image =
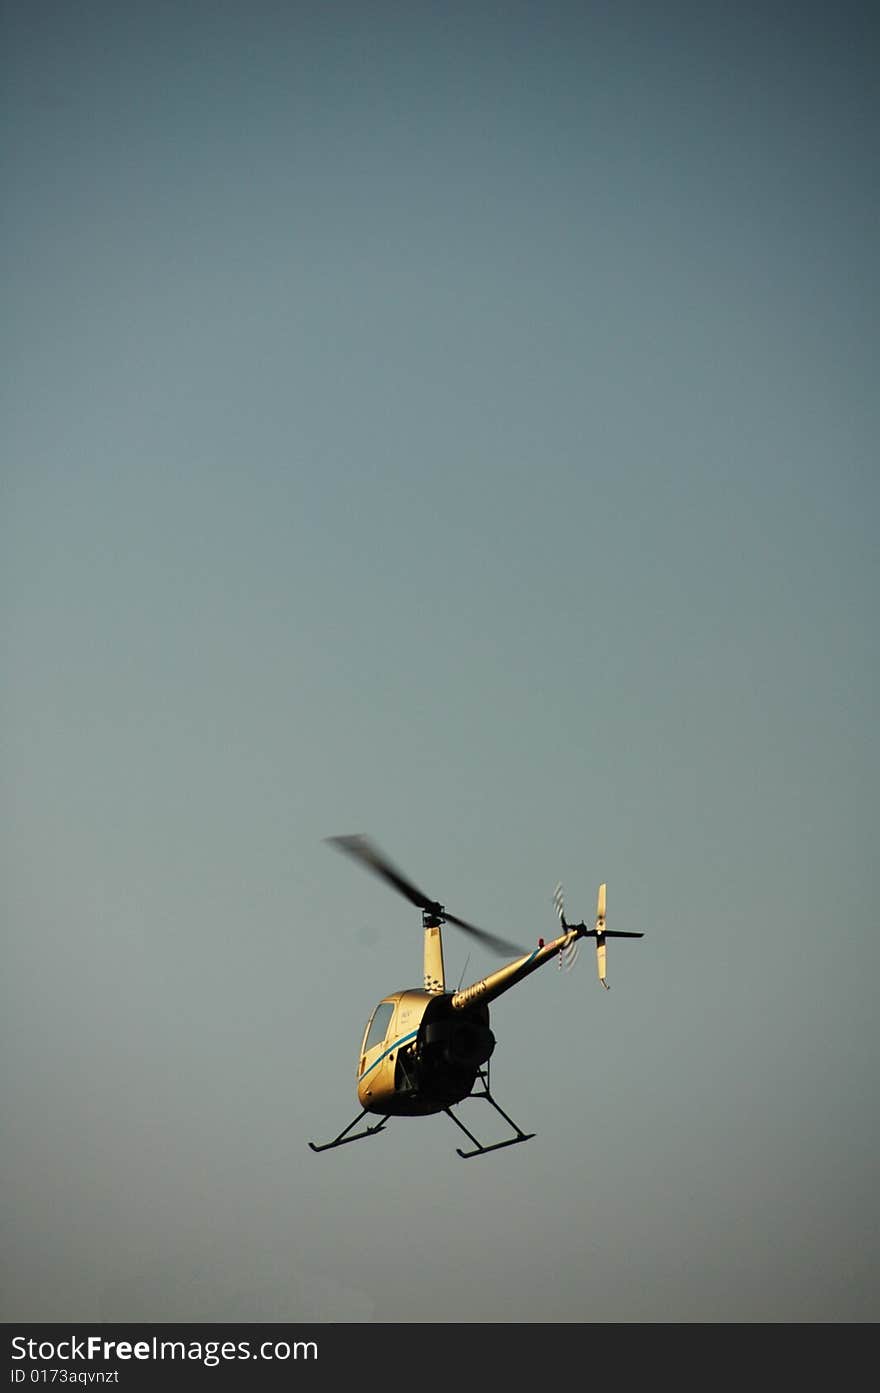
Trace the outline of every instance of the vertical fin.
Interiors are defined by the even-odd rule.
[[[602,883],[599,888],[597,902],[597,912],[595,928],[596,935],[597,968],[599,980],[605,989],[609,990],[606,978],[606,941],[605,937],[606,909],[606,884]]]
[[[597,938],[597,968],[599,980],[605,989],[609,989],[606,979],[606,946],[604,934]]]

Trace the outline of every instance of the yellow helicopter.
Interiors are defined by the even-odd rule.
[[[311,1150],[320,1152],[380,1133],[392,1117],[424,1116],[444,1111],[470,1140],[473,1150],[456,1149],[459,1157],[468,1158],[527,1141],[536,1135],[524,1132],[497,1103],[490,1090],[489,1063],[496,1041],[489,1024],[488,1004],[554,957],[562,968],[573,965],[580,938],[595,938],[599,979],[606,990],[606,938],[642,938],[644,934],[606,929],[606,885],[599,888],[595,926],[566,922],[561,885],[557,885],[553,900],[563,933],[548,943],[539,938],[537,947],[528,952],[447,912],[443,905],[427,897],[364,835],[328,837],[327,842],[360,862],[421,910],[424,933],[424,986],[391,993],[378,1004],[366,1025],[357,1064],[357,1098],[362,1110],[336,1138],[320,1145],[309,1141]],[[446,990],[441,927],[448,921],[495,951],[519,954],[514,960],[461,990]],[[469,1097],[485,1099],[512,1129],[512,1137],[485,1146],[451,1110]],[[380,1122],[352,1131],[368,1114],[381,1116]]]

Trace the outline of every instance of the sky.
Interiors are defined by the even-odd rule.
[[[2,4],[3,441],[0,576],[4,990],[2,1318],[7,1321],[242,1321],[498,1323],[869,1322],[880,1317],[877,844],[878,24],[873,6],[586,3],[99,3]],[[357,1113],[354,1074],[364,1022],[384,994],[422,983],[421,915],[324,839],[367,832],[418,885],[457,915],[527,946],[554,934],[553,887],[562,881],[570,918],[591,920],[599,882],[608,882],[608,926],[646,935],[609,944],[607,993],[586,943],[571,973],[550,964],[492,1005],[492,1091],[533,1141],[464,1162],[449,1118],[394,1120],[379,1136],[315,1156]],[[445,967],[452,986],[475,980],[504,961],[448,924]],[[490,1111],[474,1099],[460,1116],[486,1136]]]

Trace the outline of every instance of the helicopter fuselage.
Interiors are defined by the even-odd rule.
[[[417,1116],[441,1112],[470,1095],[480,1070],[494,1050],[495,1040],[489,1025],[489,1009],[482,1001],[466,1007],[452,1006],[453,994],[412,988],[390,995],[379,1003],[366,1028],[357,1068],[357,1097],[364,1111],[387,1116]]]

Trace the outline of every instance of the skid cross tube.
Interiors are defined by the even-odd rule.
[[[521,1143],[533,1138],[536,1134],[526,1134],[498,1104],[490,1092],[488,1072],[488,1067],[486,1071],[480,1070],[478,1076],[483,1085],[483,1091],[467,1095],[472,1098],[486,1100],[514,1131],[516,1135],[506,1140],[486,1145],[481,1142],[447,1106],[444,1110],[451,1119],[470,1139],[474,1144],[474,1150],[464,1151],[460,1148],[456,1148],[457,1154],[465,1159]]]
[[[363,1130],[352,1135],[348,1135],[352,1128],[368,1114],[365,1108],[334,1140],[320,1145],[309,1141],[309,1147],[315,1152],[320,1152],[377,1134],[386,1126],[389,1119],[385,1117],[376,1125],[367,1127]]]

